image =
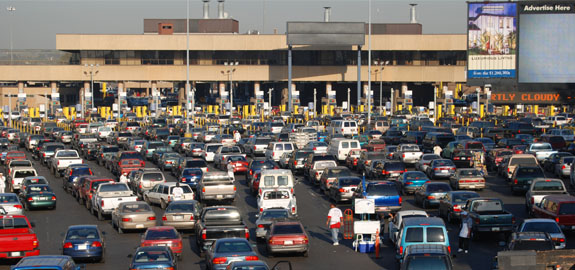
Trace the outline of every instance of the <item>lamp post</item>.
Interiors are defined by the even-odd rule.
[[[313,116],[314,118],[318,117],[316,115],[316,105],[317,107],[316,100],[317,90],[318,89],[314,88],[314,94],[313,109]]]
[[[349,109],[351,108],[350,101],[350,96],[351,90],[349,87],[347,93],[348,94],[347,97],[347,110],[348,112],[352,111]]]
[[[368,112],[367,121],[367,125],[369,126],[371,122],[371,35],[372,31],[371,18],[371,0],[369,0],[369,4],[368,11],[369,14],[368,19],[368,83],[367,104],[368,102],[367,108]]]
[[[189,112],[187,109],[188,104],[190,104],[190,70],[190,66],[189,61],[190,63],[189,46],[189,3],[190,5],[189,0],[187,0],[186,15],[186,83],[185,87],[186,95],[186,132],[188,136],[190,132],[190,121]]]
[[[274,89],[275,88],[270,88],[268,91],[268,101],[269,113],[271,116],[272,104],[271,102],[272,98],[272,92]]]
[[[229,94],[230,102],[230,115],[233,116],[233,80],[232,76],[236,69],[234,66],[238,66],[239,63],[236,61],[234,62],[224,62],[224,65],[229,67],[226,73],[228,76],[229,83],[230,87],[230,96]]]
[[[91,100],[91,108],[93,111],[94,107],[94,85],[93,76],[97,74],[99,71],[97,70],[98,66],[99,68],[99,64],[85,64],[85,67],[89,67],[91,69],[88,71],[84,71],[84,74],[90,76],[91,86],[90,84]],[[95,67],[96,69],[95,71],[94,72]]]
[[[9,35],[10,43],[10,65],[13,65],[13,29],[12,25],[13,23],[13,19],[10,19],[10,31]],[[16,11],[16,8],[13,6],[9,6],[5,9],[11,14],[14,14],[14,11]]]
[[[383,61],[375,60],[374,63],[374,65],[379,66],[380,87],[380,94],[379,105],[381,111],[382,105],[382,88],[383,74],[384,66],[389,64],[389,61]]]

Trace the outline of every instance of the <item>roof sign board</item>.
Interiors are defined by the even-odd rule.
[[[314,45],[343,46],[364,45],[365,41],[365,23],[361,22],[287,22],[287,45]]]

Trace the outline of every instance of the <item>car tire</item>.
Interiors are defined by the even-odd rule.
[[[121,228],[119,224],[117,226],[117,230],[119,234],[123,234],[124,232],[122,228]]]
[[[26,211],[30,211],[30,208],[28,203],[25,203],[24,206],[24,210]]]
[[[151,205],[151,203],[147,195],[146,197],[145,195],[144,200],[148,205]]]

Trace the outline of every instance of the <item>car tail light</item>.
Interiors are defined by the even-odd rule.
[[[104,207],[104,200],[101,200],[100,205],[101,203],[101,207]]]
[[[186,182],[186,178],[181,178],[181,182]]]
[[[227,262],[227,258],[225,257],[216,257],[218,258],[214,258],[212,261],[212,264],[225,264]]]
[[[18,209],[22,209],[22,205],[18,205],[20,204],[16,205],[13,205],[13,207]]]
[[[190,217],[190,220],[194,220],[194,216],[192,214]]]
[[[262,224],[258,224],[258,228],[264,228],[264,225]]]
[[[566,169],[566,166],[564,165],[562,165],[562,170]]]
[[[558,217],[555,218],[556,223],[558,223],[559,225],[560,219],[559,217]]]
[[[460,160],[460,157],[454,157],[453,160]]]
[[[460,212],[461,210],[461,209],[460,205],[453,205],[453,211],[456,212]]]
[[[512,217],[512,223],[515,224],[516,220],[516,218],[514,217]]]
[[[412,182],[406,182],[405,185],[411,185],[414,183]]]
[[[264,211],[263,210],[265,209],[261,208],[259,209],[260,213]]]
[[[130,222],[133,220],[130,218],[122,218],[122,222]]]
[[[402,197],[399,197],[399,201],[398,199],[400,206],[402,203]]]
[[[446,247],[448,248],[448,253],[451,253],[451,247],[450,246]]]
[[[534,198],[532,197],[531,196],[530,201],[531,205],[534,205]]]
[[[247,261],[255,261],[259,260],[259,257],[257,256],[246,256],[245,259]]]
[[[56,199],[55,195],[54,197],[53,195],[51,198],[52,201],[55,201]]]
[[[475,224],[479,224],[480,222],[480,218],[477,217],[475,218],[474,219]]]
[[[206,190],[205,192],[205,187],[203,187],[202,189],[202,193],[203,191],[205,194]]]
[[[73,248],[73,244],[69,242],[66,242],[63,246],[63,248]]]
[[[382,170],[382,174],[387,174],[388,172],[386,170]]]
[[[435,199],[435,196],[428,196],[427,198],[428,200],[432,200]]]
[[[403,253],[403,246],[400,246],[399,253],[401,256]]]
[[[156,217],[155,216],[151,216],[147,218],[147,220],[152,221],[156,220]]]
[[[163,217],[162,215],[162,220],[165,221],[167,221],[167,217],[164,215]]]
[[[435,171],[440,170],[440,168],[434,168]]]
[[[518,184],[518,180],[516,179],[514,179],[514,184],[517,185]]]
[[[291,210],[292,214],[295,214],[296,212],[296,207],[294,206],[292,206]]]
[[[341,188],[339,190],[340,193],[344,193],[347,191],[345,189]]]
[[[102,247],[102,246],[101,242],[97,241],[94,241],[91,246],[92,247]]]
[[[405,158],[405,154],[402,154],[402,157]]]
[[[207,239],[206,232],[207,234],[207,230],[205,228],[203,229],[202,230],[201,234],[202,240],[206,240]]]
[[[29,197],[28,200],[30,202],[34,201],[33,197]]]
[[[245,234],[245,238],[248,239],[250,238],[249,230],[248,227],[245,227],[244,230]]]

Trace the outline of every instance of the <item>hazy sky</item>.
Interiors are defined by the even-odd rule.
[[[0,48],[9,48],[10,34],[10,25],[12,25],[14,49],[55,49],[55,34],[60,33],[119,34],[141,34],[143,30],[143,18],[186,18],[186,0],[0,0]],[[251,29],[263,30],[265,16],[265,33],[272,33],[275,28],[280,33],[284,33],[286,21],[323,21],[323,6],[332,6],[331,21],[368,21],[368,0],[225,0],[225,11],[240,23],[240,33],[244,33]],[[418,3],[417,20],[422,23],[424,34],[457,33],[466,33],[466,2],[462,0],[446,0],[440,1],[426,0],[408,1],[372,0],[372,23],[409,23],[409,3]],[[202,18],[202,0],[190,0],[190,18]],[[210,18],[217,18],[217,0],[210,0]],[[7,12],[8,5],[17,8],[12,12]]]

